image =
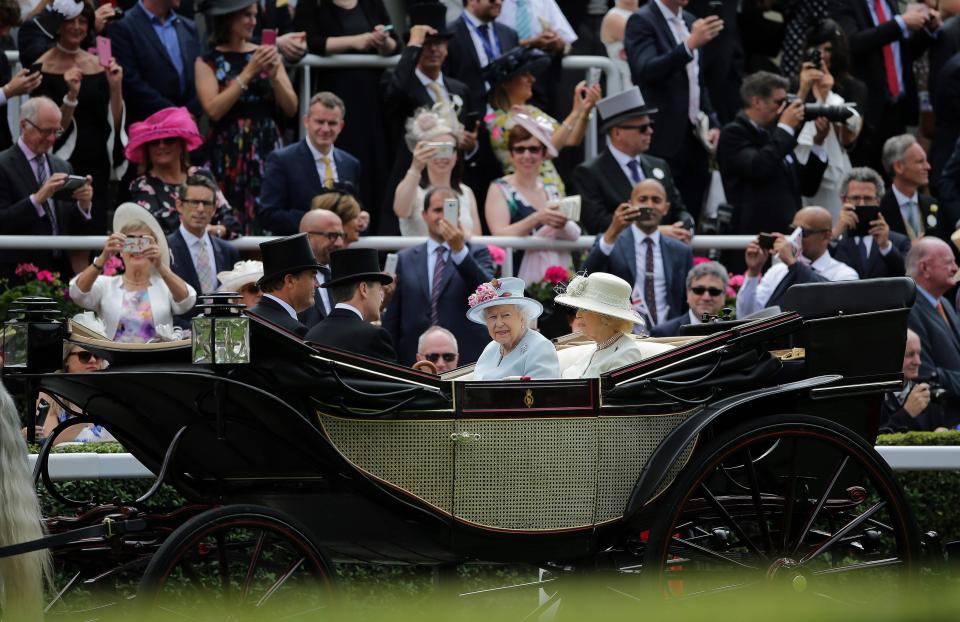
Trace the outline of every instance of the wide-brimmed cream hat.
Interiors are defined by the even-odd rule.
[[[217,277],[221,284],[217,291],[221,292],[239,292],[242,287],[249,284],[256,284],[259,279],[263,277],[263,262],[254,260],[242,260],[235,263],[233,270],[223,271],[217,273]]]
[[[514,277],[508,277],[481,284],[475,293],[469,296],[468,303],[470,307],[467,312],[467,319],[479,324],[486,324],[484,310],[489,307],[510,304],[523,308],[529,309],[531,318],[539,317],[543,310],[542,304],[538,301],[524,296],[525,283],[522,279]]]
[[[119,205],[115,212],[113,222],[113,232],[119,232],[129,223],[139,221],[147,225],[156,240],[159,250],[160,258],[166,268],[170,268],[170,253],[166,237],[156,218],[144,207],[136,203],[129,202]]]
[[[572,307],[586,310],[644,325],[645,321],[639,313],[635,311],[631,303],[632,288],[626,281],[612,274],[600,272],[596,272],[586,276],[575,276],[568,285],[564,293],[557,296],[555,302]]]

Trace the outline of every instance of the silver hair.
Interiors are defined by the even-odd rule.
[[[430,335],[434,333],[440,333],[448,337],[452,343],[452,348],[453,352],[458,353],[458,344],[455,335],[447,329],[437,325],[434,325],[425,330],[418,339],[418,352],[422,353],[425,339]]]
[[[723,284],[723,289],[726,290],[729,283],[729,276],[725,267],[718,262],[711,261],[695,265],[688,273],[686,279],[686,288],[689,289],[692,285],[694,281],[705,276],[712,276],[721,280]]]
[[[51,99],[45,96],[37,96],[29,99],[20,106],[20,118],[35,124],[39,123],[39,114],[44,105],[46,105],[55,110],[60,114],[59,106]]]
[[[894,172],[893,167],[895,163],[903,160],[906,152],[912,145],[917,143],[916,138],[910,134],[903,134],[887,139],[882,148],[882,163],[885,171],[893,178]]]
[[[520,313],[524,321],[524,326],[528,328],[532,326],[532,324],[537,317],[532,306],[524,305],[525,304],[507,303],[512,306],[516,307]],[[486,317],[486,313],[493,307],[489,307],[484,310],[484,317]],[[493,305],[496,306],[508,306],[505,304],[501,305]]]
[[[885,185],[883,179],[879,173],[870,167],[854,167],[843,178],[840,185],[840,197],[847,197],[850,182],[855,181],[865,183],[872,183],[875,187],[878,200],[884,196],[885,192]]]

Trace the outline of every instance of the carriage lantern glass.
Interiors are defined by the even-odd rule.
[[[192,319],[192,360],[193,364],[218,365],[246,364],[250,362],[249,319],[240,313],[244,307],[237,302],[241,295],[233,292],[220,292],[200,295],[197,307],[202,312]]]
[[[21,297],[11,304],[8,317],[3,326],[2,342],[3,364],[4,371],[32,372],[51,372],[61,368],[63,341],[66,335],[66,325],[57,304],[52,299],[44,297]]]

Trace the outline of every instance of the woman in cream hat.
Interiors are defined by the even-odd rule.
[[[112,340],[123,342],[149,342],[157,333],[157,325],[172,325],[174,315],[183,314],[194,306],[196,299],[196,290],[171,270],[169,248],[159,224],[145,208],[133,203],[124,203],[116,209],[113,225],[114,233],[110,235],[100,255],[70,282],[70,298],[83,308],[94,311],[103,321],[106,336]],[[123,275],[105,276],[103,272],[107,261],[119,254],[125,268]]]
[[[597,377],[606,372],[640,360],[641,350],[631,334],[634,324],[644,325],[644,321],[631,305],[631,286],[621,278],[607,273],[597,272],[586,277],[578,276],[571,281],[565,292],[555,298],[555,302],[578,309],[577,318],[582,320],[583,334],[596,343],[596,349],[586,354],[561,372],[563,378],[582,378]]]
[[[260,300],[262,293],[257,283],[264,274],[262,261],[244,260],[235,263],[233,270],[218,272],[217,277],[221,284],[218,290],[220,292],[236,292],[240,294],[241,303],[247,308],[255,306]]]
[[[476,363],[473,374],[473,380],[499,380],[512,377],[527,377],[532,379],[559,378],[559,360],[553,344],[545,337],[529,327],[530,323],[542,313],[543,307],[539,302],[524,296],[525,282],[519,278],[509,277],[482,284],[468,299],[467,318],[476,323],[486,325],[492,341],[483,351]]]

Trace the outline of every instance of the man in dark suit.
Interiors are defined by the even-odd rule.
[[[166,238],[172,255],[172,271],[193,287],[199,295],[216,291],[220,284],[217,276],[218,272],[232,270],[239,257],[237,248],[218,237],[210,235],[208,231],[216,206],[217,185],[205,175],[189,175],[182,186],[175,206],[180,216],[180,227]],[[174,323],[185,328],[190,325],[190,319],[200,311],[195,307],[187,313],[176,317]]]
[[[267,158],[257,210],[257,217],[261,226],[277,235],[289,235],[298,231],[301,218],[309,209],[311,201],[324,188],[333,188],[335,184],[344,185],[354,194],[358,191],[361,171],[360,161],[350,154],[333,146],[344,126],[345,108],[343,101],[334,93],[320,92],[313,96],[303,121],[307,131],[307,137],[294,144],[273,152]]]
[[[742,34],[738,22],[739,12],[741,3],[737,0],[723,0],[719,9],[715,8],[715,0],[691,0],[685,9],[696,17],[705,18],[712,14],[718,15],[723,21],[724,26],[719,34],[702,48],[703,56],[701,66],[712,105],[721,125],[729,123],[740,109],[740,98],[739,91],[744,75],[744,65],[745,57],[742,41]]]
[[[892,179],[890,191],[883,196],[880,203],[881,212],[892,230],[906,235],[912,240],[922,235],[932,235],[948,241],[956,223],[947,221],[945,214],[941,213],[939,205],[935,198],[918,192],[928,185],[930,166],[924,150],[912,134],[903,134],[887,139],[883,146],[882,159],[885,170]]]
[[[434,325],[442,326],[453,333],[459,345],[461,364],[474,362],[490,339],[484,327],[469,321],[466,317],[468,296],[481,284],[493,279],[493,264],[489,253],[484,245],[475,245],[465,242],[462,226],[446,222],[443,217],[445,199],[457,197],[452,190],[445,188],[433,188],[427,193],[422,214],[428,228],[429,240],[424,244],[401,251],[398,257],[397,274],[397,286],[383,319],[383,324],[397,345],[400,364],[411,365],[416,359],[418,338],[427,328]]]
[[[907,257],[907,275],[915,280],[917,287],[917,296],[908,316],[908,327],[919,335],[921,346],[921,363],[919,376],[926,379],[935,378],[954,400],[960,397],[960,321],[950,301],[943,296],[953,287],[957,267],[953,252],[946,242],[934,237],[926,236],[915,241]]]
[[[309,329],[316,325],[332,311],[333,305],[327,289],[322,287],[323,283],[330,279],[330,255],[332,251],[343,248],[345,238],[341,219],[336,213],[323,209],[317,209],[305,212],[300,224],[300,233],[307,233],[310,246],[319,267],[317,278],[317,287],[314,304],[306,310],[299,313],[299,320]]]
[[[663,185],[655,179],[647,179],[634,186],[630,201],[618,207],[608,228],[602,236],[597,236],[596,243],[582,266],[588,273],[600,271],[616,275],[633,285],[632,299],[635,309],[646,318],[648,328],[685,313],[684,278],[693,265],[692,251],[687,245],[661,234],[657,227],[670,208]]]
[[[825,119],[818,119],[812,154],[803,166],[793,156],[797,133],[804,121],[803,102],[796,100],[784,107],[788,84],[785,78],[762,70],[747,77],[740,91],[744,108],[734,121],[723,128],[717,150],[717,156],[728,202],[735,206],[734,231],[747,234],[785,231],[801,206],[801,195],[813,197],[821,184],[827,157],[823,144],[830,127]]]
[[[123,70],[123,89],[127,110],[127,123],[139,121],[164,108],[184,105],[197,117],[203,112],[197,99],[195,87],[194,63],[202,51],[195,23],[173,11],[174,0],[142,0],[124,14],[122,18],[111,25],[109,31],[113,53]]]
[[[908,329],[902,369],[904,380],[904,388],[898,391],[891,391],[884,394],[881,406],[880,426],[881,430],[904,431],[933,431],[953,429],[960,420],[956,410],[942,403],[943,399],[931,401],[931,389],[929,379],[919,379],[922,360],[922,348],[919,336],[912,330]]]
[[[834,242],[831,247],[831,256],[855,269],[861,279],[904,276],[905,272],[905,258],[910,246],[910,239],[905,235],[891,230],[882,213],[869,230],[869,235],[857,236],[858,222],[855,206],[876,206],[880,204],[880,197],[884,196],[884,182],[878,173],[867,167],[859,167],[851,170],[841,182],[840,190],[843,203],[843,208],[834,227]]]
[[[383,94],[387,130],[395,152],[392,169],[388,179],[379,231],[383,235],[399,235],[398,221],[393,211],[394,190],[411,164],[411,153],[404,139],[407,122],[418,109],[431,107],[439,103],[458,109],[461,124],[469,117],[472,121],[472,127],[465,127],[460,131],[457,148],[469,159],[475,154],[477,146],[477,130],[484,108],[468,109],[465,104],[470,101],[469,90],[464,83],[443,74],[441,70],[448,53],[448,41],[452,34],[446,30],[445,7],[436,1],[410,6],[410,16],[412,27],[409,40],[395,69],[384,73],[381,80],[381,90]]]
[[[687,273],[685,281],[688,312],[654,326],[650,331],[650,335],[654,337],[664,337],[677,336],[681,326],[701,324],[703,315],[717,316],[724,307],[729,280],[728,272],[724,266],[716,262],[704,262],[696,265]]]
[[[657,132],[651,143],[650,152],[670,163],[686,206],[697,219],[709,178],[707,151],[700,137],[700,113],[706,114],[710,128],[707,135],[711,148],[715,148],[719,133],[719,122],[713,110],[702,70],[700,49],[718,35],[725,25],[717,15],[695,20],[692,14],[682,10],[689,0],[659,0],[645,4],[628,19],[624,37],[624,43],[633,81],[641,89],[652,106],[659,109]]]
[[[851,72],[866,84],[871,94],[866,109],[860,111],[865,121],[851,159],[856,166],[868,166],[879,170],[881,145],[891,136],[904,133],[906,127],[917,123],[919,109],[916,84],[913,72],[913,63],[929,46],[940,23],[939,14],[921,3],[912,4],[901,16],[897,12],[897,3],[893,0],[828,0],[828,13],[846,33],[849,45]]]
[[[673,181],[672,171],[666,161],[646,154],[654,131],[651,117],[657,110],[646,105],[638,87],[605,98],[596,104],[602,122],[601,133],[609,133],[609,142],[596,157],[577,166],[574,172],[574,182],[582,200],[581,221],[587,233],[597,235],[609,228],[615,209],[629,199],[634,185],[647,178],[657,179],[665,188],[671,208],[666,219],[669,224],[660,226],[661,233],[689,243],[694,222],[686,209]]]
[[[32,235],[36,236],[65,235],[80,228],[91,216],[93,191],[90,178],[78,189],[64,197],[56,194],[73,170],[69,163],[50,153],[60,132],[61,116],[59,107],[48,97],[35,97],[21,105],[20,136],[17,143],[0,153],[0,235]],[[60,250],[1,250],[0,255],[0,276],[13,276],[17,264],[32,263],[41,268],[59,271],[66,276],[72,273],[67,255]]]
[[[956,143],[960,136],[960,52],[957,52],[942,68],[940,72],[941,84],[937,91],[931,95],[935,118],[935,128],[930,152],[931,178],[931,190],[939,196],[939,182],[946,163],[952,154]],[[960,27],[960,15],[955,23]]]
[[[942,200],[943,216],[948,223],[957,223],[960,219],[960,138],[954,146],[952,154],[945,164],[938,188],[938,197]]]
[[[383,301],[383,286],[393,282],[393,278],[380,270],[378,254],[375,249],[344,249],[331,252],[331,280],[322,285],[328,289],[335,308],[328,316],[307,333],[305,340],[359,354],[396,363],[397,358],[391,335],[382,327],[371,324],[380,319],[380,308]]]
[[[247,313],[257,316],[301,338],[307,333],[307,329],[298,319],[297,314],[313,305],[316,286],[316,275],[319,268],[308,243],[306,234],[301,234],[273,239],[259,244],[262,256],[264,275],[257,283],[263,294],[258,304],[248,310]]]

